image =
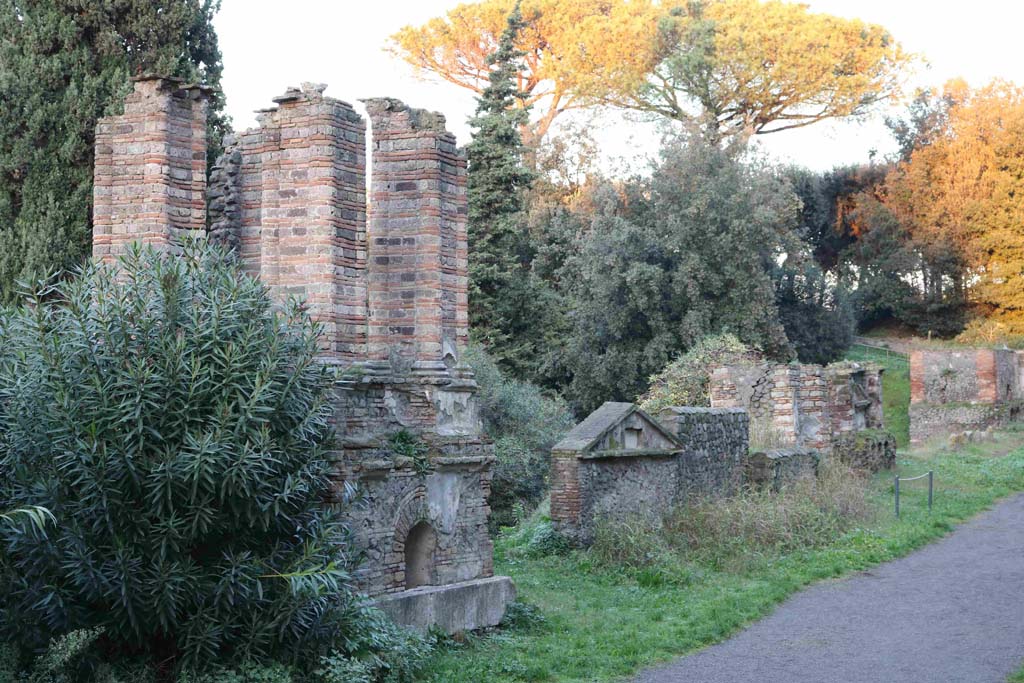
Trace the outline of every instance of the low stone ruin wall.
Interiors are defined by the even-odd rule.
[[[883,430],[872,430],[844,434],[834,440],[832,455],[849,467],[874,473],[879,471],[894,468],[897,446],[895,437],[890,433]]]
[[[956,403],[946,404],[924,403],[911,403],[909,408],[910,430],[910,439],[912,443],[922,443],[932,438],[969,432],[980,431],[995,427],[999,427],[1024,420],[1024,401],[1016,401],[994,404],[974,403]]]
[[[671,408],[661,413],[662,425],[678,437],[683,447],[678,450],[627,450],[586,452],[552,450],[552,520],[556,530],[579,545],[592,543],[597,526],[604,521],[622,521],[641,516],[658,516],[694,497],[722,496],[734,493],[742,483],[743,459],[747,453],[749,429],[747,415],[743,409]]]
[[[671,407],[661,411],[658,416],[659,421],[679,439],[684,448],[678,457],[679,479],[677,486],[683,497],[713,495],[717,496],[734,495],[743,484],[743,460],[749,447],[749,418],[745,410],[737,408]]]
[[[746,460],[744,475],[747,483],[752,486],[769,488],[774,491],[779,491],[801,479],[816,477],[821,456],[817,450],[808,448],[790,448],[751,453]]]
[[[911,402],[909,411],[911,443],[921,443],[933,437],[997,427],[1021,420],[1024,414],[1024,352],[1002,349],[932,350],[914,350],[910,355]]]
[[[842,434],[884,427],[882,387],[883,368],[874,364],[842,362],[825,366],[806,364],[750,363],[716,367],[711,374],[709,388],[712,407],[743,407],[749,412],[751,421],[758,430],[770,434],[772,441],[783,447],[810,447],[826,452],[831,449],[833,440]]]

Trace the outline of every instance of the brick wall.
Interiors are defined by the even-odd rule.
[[[323,359],[348,369],[336,384],[336,423],[339,435],[337,491],[354,484],[364,498],[349,514],[357,543],[367,558],[356,576],[358,586],[371,595],[401,591],[405,586],[404,545],[411,527],[427,521],[437,536],[431,569],[432,583],[446,584],[493,575],[492,546],[486,530],[493,447],[481,434],[472,370],[458,361],[468,335],[465,161],[440,115],[410,108],[393,99],[367,101],[373,125],[372,219],[367,227],[366,122],[350,105],[323,95],[323,85],[305,84],[273,99],[275,106],[259,112],[259,126],[224,140],[226,149],[206,184],[206,92],[171,80],[140,79],[121,116],[101,120],[97,128],[95,255],[108,260],[121,253],[129,241],[172,246],[184,231],[205,232],[208,200],[210,238],[234,248],[244,269],[261,279],[278,301],[299,296],[324,329]],[[410,432],[426,446],[426,463],[395,455],[389,439],[398,431]]]
[[[910,413],[911,441],[919,443],[935,436],[984,429],[1016,421],[1024,404],[1024,386],[1021,379],[1024,357],[1020,352],[1004,349],[971,349],[967,350],[915,350],[910,353],[911,402]]]
[[[825,366],[806,364],[745,364],[717,367],[711,373],[709,387],[711,405],[716,408],[735,407],[746,408],[756,431],[774,430],[773,439],[787,447],[809,448],[824,451],[829,451],[838,435],[866,429],[883,429],[881,368],[872,364],[844,363]]]
[[[179,80],[145,77],[134,80],[134,91],[125,99],[123,115],[100,118],[96,127],[94,176],[93,253],[95,258],[110,262],[123,253],[131,242],[143,242],[166,248],[186,233],[201,235],[206,223],[205,197],[206,175],[206,122],[208,90],[198,86],[184,86]]]

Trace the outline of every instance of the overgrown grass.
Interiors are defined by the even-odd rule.
[[[1013,674],[1007,679],[1007,683],[1024,683],[1024,665],[1020,669]]]
[[[734,545],[724,556],[744,561],[724,561],[713,552],[659,550],[660,558],[622,557],[617,563],[594,552],[575,552],[539,557],[527,550],[531,536],[524,528],[497,540],[497,571],[513,576],[523,601],[540,607],[544,619],[445,649],[434,658],[424,680],[439,683],[546,681],[562,683],[612,681],[634,674],[638,669],[722,640],[746,624],[768,613],[775,605],[810,582],[845,575],[906,554],[943,535],[1001,497],[1024,488],[1024,433],[1000,434],[994,442],[968,445],[956,454],[941,450],[901,455],[896,466],[905,477],[933,469],[936,474],[935,508],[927,514],[925,488],[907,484],[901,493],[902,518],[892,516],[892,473],[883,473],[868,482],[864,500],[869,515],[843,529],[809,534],[810,542],[766,542],[744,551],[742,542]],[[721,528],[712,535],[719,538],[728,528]],[[533,527],[544,530],[543,521]]]
[[[883,376],[883,410],[886,429],[895,435],[899,447],[904,449],[909,443],[909,418],[908,414],[910,398],[909,362],[908,357],[897,353],[854,344],[847,352],[844,359],[859,362],[873,362],[884,366],[886,370]]]

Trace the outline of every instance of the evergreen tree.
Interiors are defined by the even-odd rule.
[[[131,91],[130,76],[141,73],[171,75],[217,87],[221,78],[221,57],[211,20],[220,0],[109,0],[85,3],[78,0],[0,0],[0,151],[0,301],[11,301],[20,279],[34,279],[47,270],[74,266],[88,254],[91,236],[92,181],[94,130],[98,117],[119,112],[124,95]],[[222,113],[223,98],[218,92],[211,106],[211,149],[214,153],[228,124]]]
[[[525,359],[534,355],[528,331],[535,320],[531,312],[538,306],[536,292],[540,282],[530,274],[531,251],[523,213],[524,195],[535,176],[523,163],[526,150],[519,131],[528,120],[528,107],[516,106],[525,96],[516,87],[515,75],[521,71],[520,61],[524,53],[516,47],[517,38],[526,25],[518,4],[509,17],[497,51],[487,59],[491,67],[490,82],[479,97],[476,113],[469,123],[476,133],[468,146],[469,164],[468,188],[469,226],[470,323],[475,335],[501,363],[514,371],[521,370]]]

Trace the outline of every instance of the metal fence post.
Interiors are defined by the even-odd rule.
[[[928,476],[928,509],[930,514],[932,510],[933,496],[933,471],[929,471]]]
[[[895,514],[898,519],[900,515],[900,480],[897,475],[895,478]]]

